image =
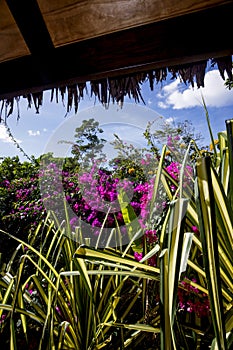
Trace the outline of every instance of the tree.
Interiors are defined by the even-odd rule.
[[[104,154],[102,153],[104,145],[106,141],[105,139],[99,137],[99,135],[103,133],[103,129],[99,127],[99,122],[92,118],[88,120],[83,120],[81,126],[75,129],[75,142],[72,147],[72,151],[71,152],[77,160],[78,162],[82,162],[83,165],[87,165],[91,164],[93,160],[102,159],[104,158]]]
[[[152,161],[151,156],[147,148],[143,147],[144,148],[138,148],[131,144],[127,144],[116,134],[114,134],[115,139],[111,143],[114,148],[118,152],[116,157],[109,162],[109,165],[113,167],[114,171],[114,176],[120,178],[120,179],[129,178],[134,181],[138,182],[139,181],[145,182],[148,177],[148,172],[155,164],[152,165]],[[148,165],[148,169],[146,169],[146,164]]]
[[[30,216],[39,198],[39,194],[37,177],[39,166],[39,162],[35,159],[31,162],[26,161],[21,163],[18,156],[4,158],[0,164],[0,219],[1,229],[11,233],[22,238],[26,237],[28,228],[35,219]],[[11,253],[14,249],[17,242],[1,235],[0,238],[0,253],[3,254],[2,261],[4,261]],[[24,209],[29,208],[29,203],[31,203],[30,210],[25,212]],[[18,208],[22,208],[19,212]]]
[[[151,152],[158,158],[158,151],[159,151],[158,147],[166,144],[170,149],[174,151],[175,149],[180,150],[177,152],[181,155],[186,150],[189,145],[192,139],[200,149],[202,147],[200,143],[203,139],[201,133],[196,133],[195,128],[192,123],[192,122],[188,120],[184,120],[184,121],[176,123],[175,122],[169,123],[165,122],[160,129],[156,129],[153,131],[154,122],[148,122],[144,135],[147,141],[147,144]],[[190,150],[190,154],[195,153],[195,148],[191,143]]]
[[[226,80],[224,85],[230,90],[233,88],[233,78],[232,76],[230,80],[229,78],[227,79]],[[233,64],[232,62],[232,66],[233,68]]]
[[[157,150],[156,144],[160,143],[167,144],[168,139],[169,137],[173,138],[176,137],[181,142],[185,143],[186,147],[189,144],[191,140],[195,141],[197,143],[204,139],[200,133],[196,133],[195,128],[190,120],[186,120],[176,123],[175,122],[169,123],[165,122],[162,128],[154,131],[152,129],[154,122],[148,122],[147,127],[144,133],[144,135],[148,142],[148,146],[151,146],[153,152],[153,146]]]

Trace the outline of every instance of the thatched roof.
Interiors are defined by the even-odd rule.
[[[193,85],[195,80],[198,87],[203,86],[208,61],[218,68],[223,79],[227,78],[232,79],[232,56],[233,52],[232,27],[233,0],[224,1],[216,0],[201,1],[183,0],[117,0],[113,2],[109,0],[76,1],[72,0],[59,1],[55,0],[8,0],[0,2],[1,19],[0,26],[0,100],[2,100],[2,111],[7,109],[7,114],[11,114],[15,105],[21,97],[27,98],[30,107],[34,103],[37,112],[42,104],[44,90],[51,90],[51,101],[58,101],[60,94],[63,101],[66,97],[67,111],[73,107],[77,112],[79,100],[85,96],[87,82],[90,82],[91,92],[104,104],[117,101],[123,101],[126,95],[135,99],[135,101],[143,100],[140,90],[142,83],[148,83],[153,90],[154,84],[166,80],[169,72],[175,78],[179,77],[183,83]]]

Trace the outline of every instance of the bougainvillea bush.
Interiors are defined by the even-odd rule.
[[[155,178],[155,172],[151,171],[157,165],[153,161],[152,155],[147,152],[138,159],[134,169],[131,160],[128,165],[125,158],[114,159],[114,170],[110,171],[99,167],[97,162],[87,171],[77,173],[61,168],[61,160],[50,157],[46,158],[46,163],[42,166],[38,166],[40,159],[36,162],[34,173],[25,177],[4,178],[1,182],[2,200],[7,206],[2,205],[2,215],[3,229],[14,234],[26,241],[31,236],[41,220],[46,217],[48,208],[56,212],[57,217],[64,218],[63,203],[64,198],[74,214],[71,220],[72,230],[80,223],[87,224],[90,239],[95,240],[99,233],[99,228],[106,229],[117,228],[122,236],[127,235],[126,225],[128,212],[124,209],[130,208],[142,232],[156,232],[165,215],[169,201],[165,191],[161,189],[153,211],[153,218],[151,218],[151,202],[153,194]],[[179,181],[179,176],[181,164],[174,162],[171,157],[164,159],[164,169],[173,181]],[[126,200],[126,207],[122,206],[119,193],[124,193]],[[170,186],[171,191],[175,194],[176,186],[171,181]],[[192,175],[192,168],[186,164],[186,170]],[[107,241],[102,241],[102,247]],[[102,235],[106,239],[107,233]]]
[[[1,164],[0,175],[0,183],[1,199],[0,206],[3,228],[23,238],[38,225],[41,219],[45,217],[47,208],[62,207],[61,202],[64,192],[68,203],[76,215],[94,227],[100,227],[106,215],[106,211],[110,210],[105,223],[106,227],[124,226],[124,221],[120,207],[109,209],[109,203],[115,206],[121,187],[128,196],[128,200],[136,215],[144,226],[148,225],[153,226],[150,216],[150,223],[143,223],[148,217],[149,205],[153,191],[155,173],[160,156],[149,125],[145,133],[149,148],[139,150],[131,145],[126,145],[117,135],[113,144],[119,155],[110,161],[111,171],[98,165],[99,155],[103,158],[102,149],[105,140],[97,136],[103,132],[95,120],[91,119],[88,121],[84,121],[82,126],[75,130],[78,137],[72,151],[74,156],[65,160],[53,157],[51,153],[29,162],[20,162],[18,157],[4,159]],[[174,128],[169,128],[165,133],[170,132],[167,137],[168,148],[167,155],[164,159],[164,168],[174,181],[178,181],[182,156],[186,152],[182,148],[183,139],[188,139],[187,132],[185,137],[174,135]],[[165,208],[168,198],[161,185],[160,195],[157,199],[157,210],[159,217]],[[83,158],[85,164],[88,163],[92,165],[80,172],[81,165]],[[93,164],[91,154],[96,155],[97,161]],[[179,133],[184,133],[181,126],[177,126]],[[171,191],[175,191],[175,185],[171,182]],[[154,227],[147,227],[147,229],[154,229]],[[191,167],[186,165],[187,169]],[[179,154],[178,158],[175,153]]]

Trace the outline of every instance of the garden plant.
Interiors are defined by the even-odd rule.
[[[0,338],[6,349],[70,349],[82,350],[107,349],[111,350],[126,349],[213,349],[230,350],[233,345],[233,280],[233,120],[226,120],[226,131],[218,132],[218,139],[214,140],[209,124],[211,143],[209,147],[200,147],[194,133],[184,132],[181,126],[154,134],[149,123],[144,133],[149,146],[139,152],[130,145],[126,146],[117,135],[113,144],[119,153],[107,167],[101,167],[103,138],[98,139],[99,125],[91,119],[81,131],[86,143],[73,145],[73,155],[65,161],[48,154],[38,159],[33,159],[33,164],[26,162],[21,165],[17,158],[3,160],[1,164],[1,225]],[[93,142],[101,157],[90,162]],[[156,141],[163,134],[165,138],[162,148],[158,148]],[[83,169],[80,159],[80,145],[85,165]],[[208,112],[204,104],[208,122]]]

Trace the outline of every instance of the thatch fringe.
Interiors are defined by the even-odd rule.
[[[197,88],[204,87],[204,79],[208,60],[204,60],[196,63],[172,67],[157,69],[113,78],[105,78],[100,80],[90,81],[91,92],[90,92],[91,96],[95,96],[104,106],[108,106],[110,101],[123,104],[125,96],[134,99],[136,103],[141,101],[144,103],[143,97],[141,93],[141,84],[148,81],[152,92],[155,84],[161,83],[167,79],[168,72],[172,74],[172,79],[180,78],[180,81],[187,85],[187,84],[191,84],[193,88],[196,81]],[[57,104],[59,101],[59,94],[64,104],[65,98],[67,95],[67,113],[71,111],[74,106],[75,113],[77,113],[80,100],[84,98],[84,91],[89,94],[86,83],[77,83],[77,84],[62,86],[51,89],[51,103],[55,97]],[[211,67],[213,67],[217,64],[218,69],[223,80],[227,78],[232,82],[232,56],[228,56],[224,57],[211,59]],[[29,108],[34,105],[37,114],[38,113],[43,103],[43,91],[35,93],[33,93],[21,96],[27,99]],[[5,113],[4,120],[13,113],[14,107],[14,101],[19,101],[20,96],[16,96],[15,98],[2,100],[2,105],[0,111],[0,122],[2,119],[3,110]]]

